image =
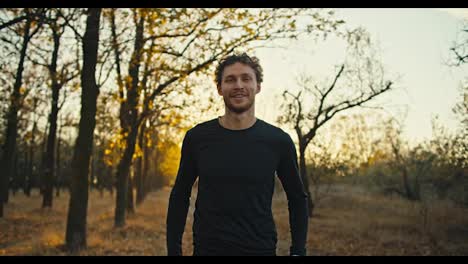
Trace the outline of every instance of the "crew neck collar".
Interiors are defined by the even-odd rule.
[[[221,116],[218,116],[215,120],[218,126],[224,130],[235,132],[240,132],[249,130],[253,128],[259,123],[260,119],[256,117],[255,120],[255,122],[249,127],[242,129],[230,129],[225,127],[221,125],[220,120]]]

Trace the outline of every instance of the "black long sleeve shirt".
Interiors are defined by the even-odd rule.
[[[289,254],[306,255],[305,245],[307,238],[308,221],[307,210],[307,197],[298,171],[296,150],[290,136],[282,130],[259,119],[249,128],[241,130],[232,130],[222,127],[216,118],[198,125],[188,131],[183,140],[179,170],[170,196],[167,220],[167,245],[168,255],[182,255],[181,244],[193,185],[197,177],[199,178],[197,199],[195,205],[193,229],[194,254],[216,254],[239,255],[276,255],[277,233],[271,209],[275,175],[279,178],[287,196],[292,243]]]

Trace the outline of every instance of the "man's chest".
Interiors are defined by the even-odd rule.
[[[279,161],[279,151],[274,142],[268,140],[255,138],[244,138],[240,139],[227,139],[212,140],[201,143],[197,146],[196,152],[197,160],[197,168],[200,180],[215,182],[220,182],[234,184],[254,183],[258,184],[264,181],[270,181],[273,177]]]

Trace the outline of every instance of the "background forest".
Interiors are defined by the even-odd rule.
[[[165,255],[165,225],[168,196],[179,166],[181,141],[186,131],[196,124],[222,115],[222,99],[216,95],[214,69],[221,58],[234,52],[248,52],[255,55],[262,50],[277,52],[289,43],[300,42],[315,48],[328,39],[339,39],[343,45],[336,53],[344,54],[326,76],[317,76],[311,71],[295,72],[294,86],[278,88],[270,101],[259,101],[256,107],[275,114],[265,119],[289,132],[295,142],[301,175],[309,195],[310,214],[308,252],[312,255],[466,255],[468,251],[468,83],[466,74],[457,87],[444,87],[458,92],[457,102],[450,106],[457,126],[449,128],[439,116],[432,117],[432,137],[415,142],[404,134],[407,114],[404,110],[396,114],[389,106],[403,85],[396,69],[389,70],[380,55],[379,44],[365,27],[350,27],[330,9],[281,9],[89,8],[2,8],[0,12],[0,221],[0,255]],[[287,255],[290,240],[287,200],[278,181],[273,206],[278,232],[278,254]],[[450,54],[443,67],[465,70],[468,62],[468,24],[463,19],[459,36],[446,51]],[[189,211],[184,240],[184,255],[191,255],[191,224],[193,211]],[[191,196],[196,197],[196,185]]]

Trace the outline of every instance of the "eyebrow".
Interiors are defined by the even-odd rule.
[[[238,76],[242,77],[254,77],[249,73],[243,73]],[[226,76],[225,75],[224,79],[230,78],[237,77],[237,75],[231,74]]]

